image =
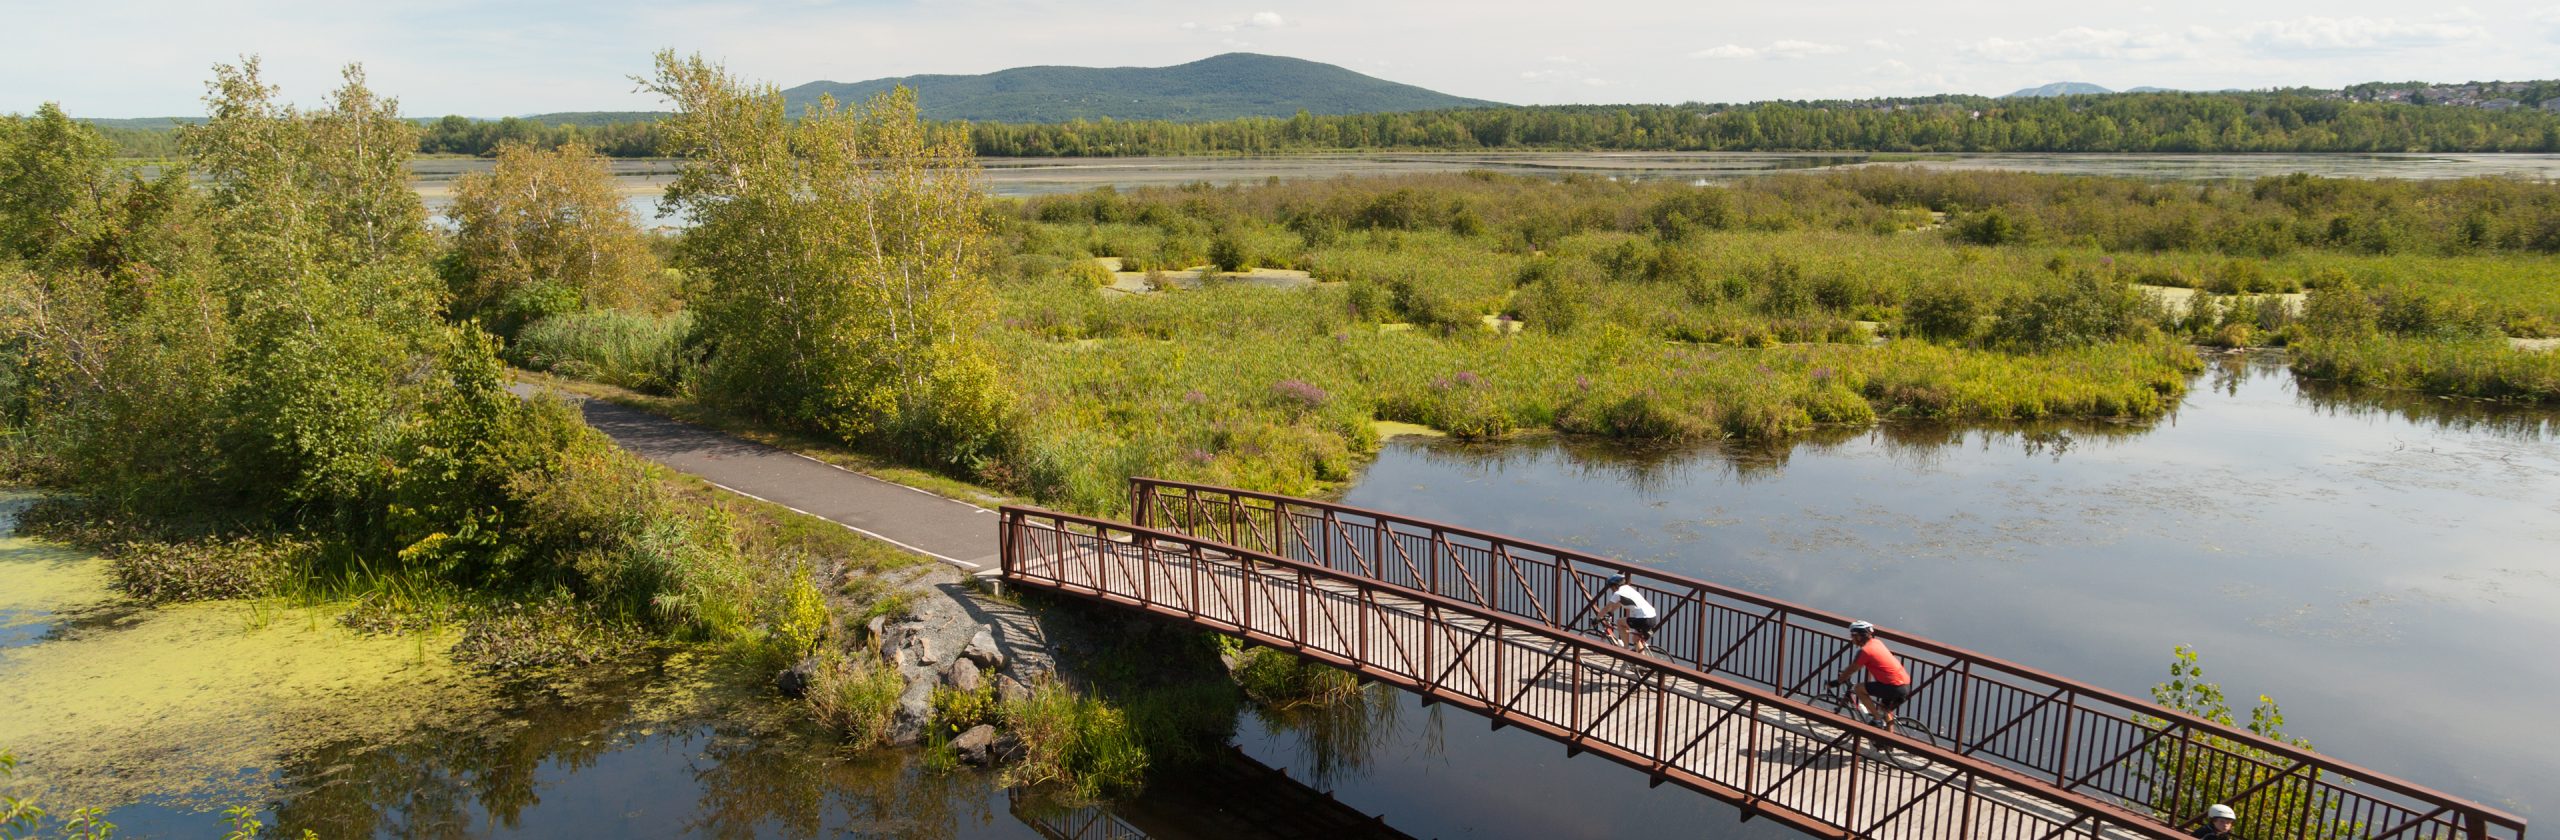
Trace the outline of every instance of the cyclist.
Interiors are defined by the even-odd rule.
[[[1659,623],[1659,613],[1633,584],[1629,584],[1627,575],[1621,571],[1608,578],[1598,606],[1602,627],[1612,640],[1628,645],[1639,654],[1646,652],[1651,634]],[[1618,628],[1621,612],[1627,638],[1622,641]]]
[[[2235,831],[2236,813],[2232,807],[2226,804],[2213,804],[2208,808],[2206,824],[2195,832],[2193,836],[2202,840],[2229,840],[2238,836]]]
[[[1863,669],[1868,679],[1856,683],[1856,698],[1861,709],[1881,715],[1883,728],[1891,730],[1897,709],[1908,699],[1911,679],[1907,671],[1876,635],[1874,626],[1867,621],[1857,620],[1848,625],[1851,641],[1858,649],[1855,659],[1828,684],[1836,689]]]

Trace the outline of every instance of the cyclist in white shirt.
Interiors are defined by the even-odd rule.
[[[1624,573],[1616,573],[1608,579],[1598,606],[1601,626],[1613,641],[1629,645],[1637,654],[1646,652],[1651,635],[1658,625],[1659,612],[1628,579]],[[1627,634],[1622,638],[1619,630],[1621,617]]]

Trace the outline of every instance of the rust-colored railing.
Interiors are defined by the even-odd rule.
[[[1957,755],[1992,762],[2071,793],[2149,813],[2180,828],[2195,828],[2208,804],[2233,804],[2249,837],[2522,840],[2526,821],[2502,811],[2137,699],[1953,646],[1886,631],[1914,679],[1913,699],[1901,710],[1950,740]],[[1571,634],[1585,620],[1607,576],[1623,572],[1663,611],[1651,653],[1663,661],[1754,686],[1782,698],[1802,698],[1845,664],[1847,617],[1618,561],[1495,534],[1325,502],[1211,486],[1141,478],[1131,482],[1136,523],[1303,562],[1336,572],[1426,592],[1534,626]]]
[[[1779,696],[1768,689],[1404,585],[1191,536],[1023,507],[1000,510],[1002,575],[1010,582],[1149,611],[1323,661],[1559,740],[1576,752],[1590,752],[1744,807],[1746,816],[1765,815],[1821,836],[1895,838],[2176,838],[2184,835],[2147,815],[2073,793],[1987,760],[1960,755]],[[1876,758],[1888,749],[1917,759],[1916,768]]]

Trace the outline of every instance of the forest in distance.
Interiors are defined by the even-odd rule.
[[[2427,153],[2560,152],[2560,112],[2528,107],[2497,111],[2464,105],[2355,102],[2296,92],[2150,92],[2027,99],[1951,96],[1848,102],[1776,102],[1732,105],[1523,106],[1202,122],[1084,120],[1044,124],[961,123],[974,154],[990,157],[1218,155],[1393,150],[1428,151],[1545,150],[1652,151],[1861,151],[1903,153],[2246,153]],[[456,116],[420,121],[418,153],[489,156],[510,142],[548,148],[574,143],[609,157],[653,157],[667,154],[658,114],[610,112],[480,120]],[[179,152],[173,130],[122,120],[96,126],[124,158],[168,158]]]

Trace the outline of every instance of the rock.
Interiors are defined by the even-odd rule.
[[[975,661],[978,665],[988,669],[1001,670],[1005,665],[1005,659],[990,629],[980,626],[970,638],[960,654],[964,658]]]
[[[912,680],[900,697],[887,734],[888,741],[895,746],[912,745],[920,741],[930,722],[931,716],[930,693],[935,683],[929,680]]]
[[[937,666],[941,660],[935,655],[933,640],[921,634],[916,634],[906,641],[906,650],[911,654],[913,663],[925,666]]]
[[[874,647],[875,651],[880,650],[885,640],[885,633],[887,622],[887,616],[874,616],[865,624],[867,632],[866,641]]]
[[[951,746],[961,761],[966,764],[982,766],[991,763],[1000,754],[996,748],[1000,742],[995,729],[992,725],[981,724],[966,731],[952,741]]]
[[[944,679],[953,689],[964,692],[973,692],[978,690],[983,682],[980,670],[975,662],[967,657],[953,660],[944,673]]]
[[[1030,699],[1032,692],[1028,685],[1008,674],[1000,674],[995,680],[997,696],[1000,702],[1010,704],[1024,702]]]
[[[776,690],[785,697],[799,699],[806,697],[817,669],[821,666],[817,657],[811,656],[802,659],[777,673],[774,682]]]

